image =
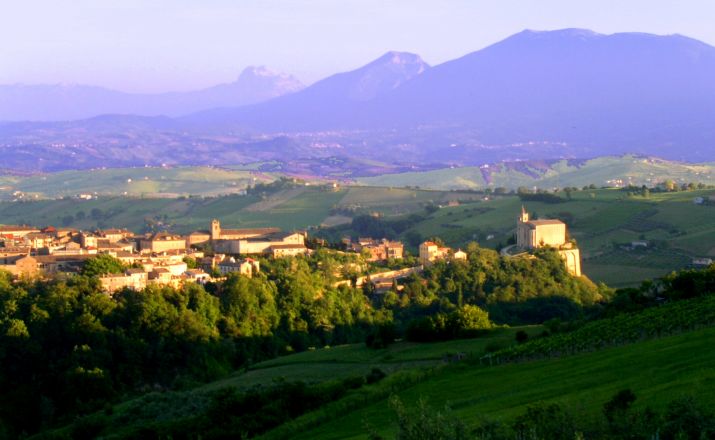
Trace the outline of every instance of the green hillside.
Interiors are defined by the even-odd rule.
[[[603,404],[619,390],[630,388],[635,392],[641,402],[660,409],[675,397],[691,395],[710,405],[715,404],[715,395],[710,391],[715,383],[715,353],[709,349],[715,330],[711,328],[681,335],[557,359],[511,364],[495,367],[479,367],[468,363],[447,367],[439,373],[410,388],[395,392],[407,405],[414,406],[420,398],[426,398],[433,408],[442,408],[448,403],[458,417],[471,425],[478,424],[486,419],[507,421],[524,412],[528,405],[538,402],[557,402],[592,417],[598,415]],[[343,415],[334,414],[334,418],[309,429],[293,430],[293,436],[266,435],[262,438],[329,439],[368,439],[365,427],[366,421],[384,435],[394,431],[394,415],[388,406],[387,398]],[[310,414],[295,423],[296,428],[304,421],[319,414]]]
[[[44,198],[57,198],[82,194],[112,195],[116,196],[123,195],[135,196],[150,195],[154,197],[176,197],[184,195],[214,195],[235,193],[245,189],[249,185],[259,182],[268,182],[275,179],[275,175],[256,172],[250,164],[245,167],[233,168],[195,167],[182,167],[174,168],[152,167],[68,171],[27,176],[0,176],[0,200],[11,200],[19,197],[25,199]]]
[[[564,160],[552,163],[538,163],[524,162],[493,164],[480,167],[468,167],[441,169],[432,171],[391,174],[358,179],[358,183],[370,186],[416,187],[434,189],[477,189],[502,187],[515,189],[520,186],[550,189],[571,186],[579,187],[592,184],[599,186],[615,186],[619,184],[647,185],[652,186],[669,178],[679,183],[698,182],[715,185],[715,165],[711,163],[699,164],[689,164],[650,158],[639,158],[631,156],[622,157],[605,157],[593,159],[583,162],[572,162]]]
[[[313,226],[350,222],[350,218],[339,212],[341,208],[348,211],[377,212],[387,215],[400,215],[422,210],[425,205],[431,203],[446,203],[452,199],[479,199],[479,194],[401,189],[356,187],[330,188],[323,186],[300,186],[263,195],[232,195],[220,197],[192,197],[170,198],[130,197],[103,197],[93,200],[66,199],[17,202],[0,202],[0,223],[7,224],[59,225],[79,228],[110,227],[125,227],[138,232],[153,224],[182,232],[188,232],[198,229],[206,229],[212,218],[219,218],[226,226],[247,227],[275,226],[288,230]]]
[[[582,252],[584,273],[596,281],[603,281],[616,287],[629,285],[688,266],[694,257],[715,257],[715,207],[708,205],[697,205],[692,202],[695,197],[706,197],[712,194],[712,190],[652,194],[647,198],[630,195],[616,188],[573,192],[570,199],[562,194],[561,203],[525,202],[516,197],[498,197],[489,201],[441,209],[427,216],[400,235],[407,240],[415,231],[420,238],[440,237],[450,246],[464,246],[467,241],[476,240],[485,248],[507,243],[515,228],[517,214],[523,205],[541,218],[559,218],[567,223],[571,237],[576,239]],[[634,241],[647,241],[648,247],[629,250],[628,245]]]

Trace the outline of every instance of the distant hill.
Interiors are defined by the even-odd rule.
[[[449,168],[420,172],[395,173],[356,179],[359,183],[372,186],[409,187],[444,190],[461,189],[477,189],[502,187],[515,190],[519,186],[547,189],[589,185],[605,186],[644,185],[651,187],[668,179],[681,183],[702,183],[711,185],[715,184],[715,164],[710,163],[694,164],[675,162],[649,157],[621,156],[623,157],[604,157],[587,160],[527,161],[500,163],[475,167]]]
[[[150,94],[140,94],[126,93],[99,87],[80,85],[0,85],[0,121],[52,121],[82,119],[107,114],[128,114],[148,116],[177,116],[217,107],[230,107],[253,104],[300,90],[305,86],[293,76],[272,71],[262,67],[246,67],[235,82],[223,84],[197,91]]]
[[[206,115],[232,126],[250,127],[263,131],[350,129],[368,130],[387,129],[403,130],[408,140],[413,129],[437,133],[436,139],[422,147],[435,149],[441,144],[501,146],[539,141],[561,144],[562,153],[582,155],[620,154],[629,152],[666,156],[670,158],[710,158],[715,139],[715,47],[680,35],[659,36],[641,33],[622,33],[606,35],[579,29],[567,29],[556,31],[524,31],[486,48],[429,69],[394,88],[369,100],[346,101],[343,88],[330,89],[319,83],[298,94],[254,106],[203,113],[186,119],[206,121]],[[370,66],[344,75],[351,78]],[[344,77],[337,75],[325,81],[337,82]]]
[[[253,71],[246,72],[234,85],[219,86],[191,95],[156,95],[174,98],[170,112],[152,107],[152,100],[144,104],[142,114],[182,114],[198,102],[210,109],[179,117],[155,117],[108,115],[79,121],[0,124],[0,154],[5,158],[5,168],[23,171],[49,171],[74,168],[156,165],[220,165],[259,161],[330,163],[329,173],[341,162],[377,162],[395,167],[419,170],[480,165],[487,163],[564,159],[585,159],[607,155],[635,154],[688,162],[708,162],[715,156],[715,47],[680,35],[661,36],[641,33],[600,34],[579,28],[554,31],[523,31],[486,48],[431,68],[415,54],[391,52],[353,71],[336,74],[303,89],[288,77]],[[72,112],[95,111],[94,101],[72,104]],[[224,101],[265,99],[277,96],[251,105],[235,106]],[[46,106],[36,106],[38,112],[58,112],[52,101]],[[250,97],[242,91],[244,86],[258,94]],[[372,170],[355,173],[362,176],[378,174]]]
[[[225,108],[210,110],[182,118],[182,122],[202,128],[210,127],[220,129],[246,127],[259,131],[263,130],[272,131],[325,128],[339,128],[353,124],[347,123],[355,114],[354,108],[366,107],[367,103],[383,97],[428,70],[430,66],[417,55],[401,52],[389,52],[359,69],[330,76],[297,93],[281,97],[262,104],[235,109]]]

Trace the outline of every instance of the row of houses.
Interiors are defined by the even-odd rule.
[[[404,246],[401,242],[395,241],[391,241],[387,239],[378,240],[371,238],[360,237],[355,243],[349,237],[341,240],[348,250],[358,253],[366,252],[368,256],[367,260],[372,262],[392,260],[399,260],[403,258],[404,254]]]
[[[305,254],[309,252],[305,244],[306,233],[284,233],[274,228],[221,230],[219,220],[212,220],[211,231],[204,234],[200,231],[184,236],[167,232],[139,235],[125,229],[113,229],[90,231],[80,231],[69,228],[57,229],[53,227],[39,228],[28,226],[0,226],[0,270],[9,271],[14,277],[45,275],[61,272],[79,272],[87,260],[101,254],[108,254],[133,267],[123,273],[106,275],[100,278],[103,289],[108,292],[115,292],[124,288],[141,289],[152,283],[175,286],[185,282],[207,282],[214,275],[221,276],[236,272],[249,277],[259,272],[260,268],[258,261],[248,255],[271,256],[275,258]],[[197,261],[199,268],[188,269],[186,257]],[[213,255],[207,257],[198,247],[205,244]]]

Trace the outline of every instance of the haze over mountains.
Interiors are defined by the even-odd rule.
[[[631,153],[689,161],[711,161],[715,152],[715,47],[680,35],[661,36],[639,33],[600,34],[579,28],[554,31],[523,31],[486,48],[431,68],[415,54],[390,52],[359,69],[331,76],[301,90],[298,84],[283,75],[278,88],[274,76],[268,81],[277,97],[249,105],[231,106],[223,103],[192,114],[181,99],[165,115],[186,114],[177,118],[153,118],[110,116],[64,123],[0,124],[0,143],[31,155],[28,145],[74,144],[73,157],[87,150],[92,160],[82,162],[110,166],[114,156],[104,157],[97,145],[112,144],[131,152],[132,160],[121,164],[169,163],[184,164],[225,163],[238,160],[324,160],[335,156],[344,160],[357,158],[416,168],[476,164],[504,160],[580,158]],[[199,93],[216,99],[230,95],[220,86]],[[270,93],[253,95],[255,103]],[[53,149],[61,158],[66,149]],[[83,141],[95,147],[83,150]],[[73,109],[89,112],[90,106]],[[169,144],[173,153],[165,158]],[[205,97],[204,105],[215,101]]]
[[[129,114],[145,116],[177,116],[218,107],[232,107],[257,103],[303,89],[304,85],[293,76],[272,71],[262,66],[252,66],[244,69],[236,81],[196,91],[149,94],[126,93],[99,87],[79,85],[0,85],[0,120],[11,121],[57,121],[89,118],[105,114]]]

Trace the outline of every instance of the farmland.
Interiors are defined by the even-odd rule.
[[[471,167],[447,168],[429,171],[401,173],[359,178],[358,183],[372,186],[417,187],[428,189],[478,189],[502,187],[513,189],[521,186],[547,189],[594,184],[598,186],[613,186],[617,184],[627,184],[652,186],[667,179],[671,179],[679,183],[700,182],[715,185],[715,166],[711,163],[691,164],[625,155],[618,157],[603,157],[582,161],[570,161],[564,160],[548,162],[508,162]]]
[[[701,190],[650,194],[648,198],[615,189],[596,189],[573,192],[568,199],[562,192],[560,203],[523,202],[516,196],[493,196],[485,202],[483,195],[474,192],[440,191],[397,188],[348,186],[334,188],[320,184],[278,191],[267,195],[232,195],[220,197],[145,198],[105,197],[89,201],[72,199],[0,203],[0,222],[7,224],[63,225],[86,229],[98,227],[126,227],[138,232],[166,228],[183,233],[206,228],[212,218],[218,218],[229,227],[251,227],[274,226],[289,230],[321,226],[334,227],[334,236],[359,235],[348,227],[353,216],[362,213],[380,213],[387,221],[416,213],[421,214],[416,222],[396,237],[405,240],[412,252],[416,252],[415,244],[408,240],[416,235],[421,238],[440,237],[450,246],[461,247],[476,240],[481,246],[493,248],[506,243],[513,233],[516,215],[524,204],[530,212],[542,218],[560,218],[567,223],[571,237],[576,239],[583,253],[585,274],[596,281],[603,281],[615,287],[631,285],[688,266],[694,257],[715,257],[715,206],[693,204],[694,197],[708,197],[713,190]],[[442,209],[427,214],[424,208],[429,205],[443,205]],[[630,243],[643,240],[648,246],[632,248]],[[447,206],[450,201],[457,201],[458,206]]]

